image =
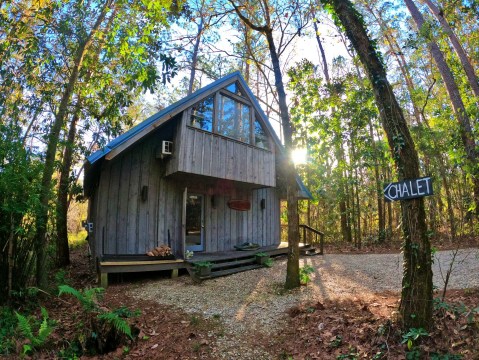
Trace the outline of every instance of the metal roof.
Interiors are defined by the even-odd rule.
[[[243,78],[238,70],[223,77],[200,89],[153,115],[116,138],[110,142],[103,148],[90,155],[86,159],[89,165],[93,165],[115,149],[122,145],[134,137],[144,132],[142,136],[147,134],[154,129],[152,126],[164,120],[165,122],[169,120],[168,115],[173,112],[177,113],[184,110],[189,107],[191,102],[196,102],[201,100],[203,96],[216,87],[224,86],[237,80],[246,92],[249,99],[252,103],[279,149],[284,153],[284,148],[281,142],[256,98]],[[306,197],[313,198],[311,194],[297,174],[297,181],[301,191]]]

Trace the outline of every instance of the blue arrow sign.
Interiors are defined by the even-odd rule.
[[[424,178],[411,179],[398,182],[388,183],[384,188],[384,195],[386,201],[391,201],[404,200],[416,198],[433,195],[432,181],[431,177],[422,177]]]

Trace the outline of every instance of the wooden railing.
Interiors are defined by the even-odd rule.
[[[323,255],[324,241],[324,233],[307,225],[303,224],[299,224],[299,228],[303,230],[301,231],[302,235],[302,242],[306,245],[315,245],[319,243],[320,249],[319,255]],[[318,240],[318,235],[319,237],[319,241]],[[311,239],[312,237],[312,240],[308,240]],[[306,235],[311,235],[309,236]]]

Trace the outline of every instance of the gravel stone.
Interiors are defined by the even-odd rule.
[[[146,283],[134,288],[130,295],[178,307],[189,313],[200,314],[207,318],[220,318],[224,327],[224,336],[218,338],[212,355],[219,359],[273,359],[272,355],[258,343],[252,346],[252,339],[260,334],[267,339],[268,335],[279,331],[286,323],[288,309],[305,301],[319,301],[344,297],[363,296],[385,291],[399,291],[401,287],[402,269],[402,254],[327,254],[323,256],[305,257],[300,258],[300,266],[311,265],[315,270],[308,285],[292,291],[286,292],[282,289],[286,275],[286,259],[277,259],[272,268],[263,268],[205,281],[199,284],[194,283],[188,276]],[[479,249],[463,249],[458,251],[449,282],[448,289],[455,289],[479,287]],[[443,289],[445,275],[453,256],[453,251],[441,251],[434,254],[433,274],[433,284],[440,289]]]

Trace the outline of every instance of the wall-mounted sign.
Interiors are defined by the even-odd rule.
[[[432,181],[431,177],[423,177],[423,178],[404,180],[404,181],[389,183],[384,188],[384,195],[386,201],[391,201],[404,200],[416,198],[433,195]]]
[[[233,199],[231,200],[229,200],[227,204],[230,209],[240,211],[246,211],[250,210],[251,206],[251,204],[249,200]]]

